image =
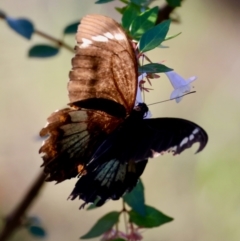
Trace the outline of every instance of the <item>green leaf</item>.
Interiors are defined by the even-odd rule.
[[[130,222],[132,222],[141,227],[150,228],[157,227],[173,220],[174,219],[168,216],[167,216],[161,212],[154,208],[146,205],[146,213],[145,217],[143,217],[139,214],[133,210],[131,210],[129,214],[130,218]]]
[[[148,3],[150,1],[147,0],[131,0],[129,1],[139,6],[145,6],[147,2]]]
[[[101,4],[114,1],[115,0],[99,0],[94,3],[96,4]]]
[[[91,204],[90,204],[86,210],[91,210],[97,208],[99,208],[93,203]]]
[[[166,41],[167,41],[176,37],[180,35],[182,33],[180,32],[174,35],[166,36],[167,37],[163,40]]]
[[[145,208],[144,188],[143,184],[141,180],[140,179],[138,183],[136,186],[131,192],[126,194],[123,198],[126,203],[135,211],[142,216],[145,216],[146,213]]]
[[[127,0],[120,0],[120,2],[127,4],[130,2]]]
[[[154,26],[157,19],[158,9],[158,7],[154,7],[154,8],[148,10],[144,12],[140,15],[136,17],[132,23],[130,33],[131,31],[131,35],[136,39],[139,39],[144,33],[145,32],[150,29]]]
[[[34,236],[40,238],[45,238],[47,236],[46,232],[42,227],[38,226],[29,226],[28,229],[29,233]]]
[[[28,53],[28,56],[31,57],[35,57],[42,58],[51,57],[57,55],[59,51],[59,48],[54,47],[49,45],[36,45],[32,47],[31,48]]]
[[[75,34],[77,31],[79,23],[79,21],[74,23],[73,23],[65,27],[63,33],[66,34]]]
[[[122,25],[124,29],[128,31],[133,21],[140,13],[140,8],[134,4],[129,4],[125,10],[122,17]]]
[[[166,66],[162,64],[156,63],[152,63],[148,64],[141,66],[138,67],[138,72],[143,73],[163,73],[168,72],[174,70],[170,68],[169,68]]]
[[[127,240],[120,238],[118,238],[116,239],[110,241],[125,241]]]
[[[9,17],[6,17],[6,21],[10,28],[11,28],[16,32],[22,36],[28,39],[31,39],[31,37],[34,31],[34,27],[32,23],[29,20],[25,19],[17,19]]]
[[[173,7],[177,7],[181,6],[181,0],[166,0],[169,5]]]
[[[115,10],[121,14],[124,14],[125,10],[126,10],[127,6],[121,8],[115,7]]]
[[[107,214],[98,220],[95,224],[90,230],[89,232],[79,238],[83,239],[87,239],[97,237],[101,235],[112,228],[114,224],[118,223],[120,212],[118,212],[114,211]]]
[[[142,36],[139,42],[139,48],[140,52],[146,52],[160,45],[164,40],[168,32],[171,21],[170,20],[166,20],[145,32]]]
[[[87,209],[87,210],[91,210],[97,208],[99,208],[99,206],[96,206],[97,202],[101,200],[101,198],[99,197],[97,197],[94,202],[95,203],[90,204]]]

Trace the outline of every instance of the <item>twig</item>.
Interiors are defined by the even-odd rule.
[[[38,30],[33,31],[36,33],[34,34],[36,34],[53,42],[57,44],[58,46],[63,47],[68,50],[72,52],[74,52],[73,48],[72,47],[68,45],[64,42],[53,37],[49,35]]]
[[[126,234],[128,235],[128,228],[127,219],[126,212],[127,212],[124,199],[122,198],[123,209],[122,210],[124,221]]]
[[[33,184],[27,192],[26,195],[23,196],[23,200],[18,204],[11,214],[7,216],[6,221],[1,233],[0,234],[0,241],[4,241],[8,239],[19,226],[20,228],[22,219],[25,215],[30,206],[31,205],[41,189],[44,185],[45,181],[45,175],[41,170],[41,172],[38,176]]]
[[[74,53],[74,49],[70,46],[64,42],[47,34],[43,32],[36,29],[34,29],[34,32],[35,34],[40,36],[52,42],[53,42],[59,46],[64,48]],[[4,13],[0,13],[0,19],[6,19],[7,16]]]

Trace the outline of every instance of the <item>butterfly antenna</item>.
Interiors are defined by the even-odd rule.
[[[145,104],[145,93],[143,88],[143,92],[142,90],[143,94],[143,101]],[[142,59],[142,63],[141,63],[143,67],[143,65],[145,55],[143,55]],[[143,86],[144,88],[144,83],[143,82]]]
[[[143,89],[142,93],[143,91],[143,101],[145,104],[145,91]],[[144,83],[143,86],[144,88]]]
[[[191,94],[196,93],[196,91],[192,91],[190,92],[189,92],[180,96],[173,98],[167,99],[169,100],[164,100],[162,101],[149,104],[148,105],[148,106],[156,104],[165,102],[173,100],[178,98],[181,97]]]

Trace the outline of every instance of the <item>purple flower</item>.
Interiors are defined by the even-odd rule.
[[[175,72],[174,71],[170,71],[165,73],[169,79],[174,89],[170,96],[171,99],[173,99],[175,98],[177,103],[179,103],[181,100],[183,95],[191,91],[191,82],[193,82],[198,77],[194,76],[193,76],[186,80]]]

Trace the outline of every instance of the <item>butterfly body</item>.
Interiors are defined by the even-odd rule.
[[[74,199],[78,197],[86,203],[97,201],[98,206],[104,204],[106,200],[111,199],[116,200],[133,189],[144,170],[149,158],[155,157],[166,152],[171,152],[175,155],[191,147],[194,143],[199,142],[198,152],[204,148],[208,139],[206,132],[199,126],[187,120],[175,118],[166,118],[144,119],[148,111],[147,104],[139,103],[135,106],[138,81],[137,60],[131,42],[120,25],[110,18],[99,15],[88,15],[82,19],[76,37],[78,44],[75,49],[76,54],[72,61],[72,69],[69,75],[68,89],[70,102],[69,107],[55,112],[48,119],[48,123],[40,132],[40,136],[48,136],[39,151],[43,156],[43,163],[44,171],[47,175],[47,180],[60,182],[78,176],[79,179],[69,198]]]

